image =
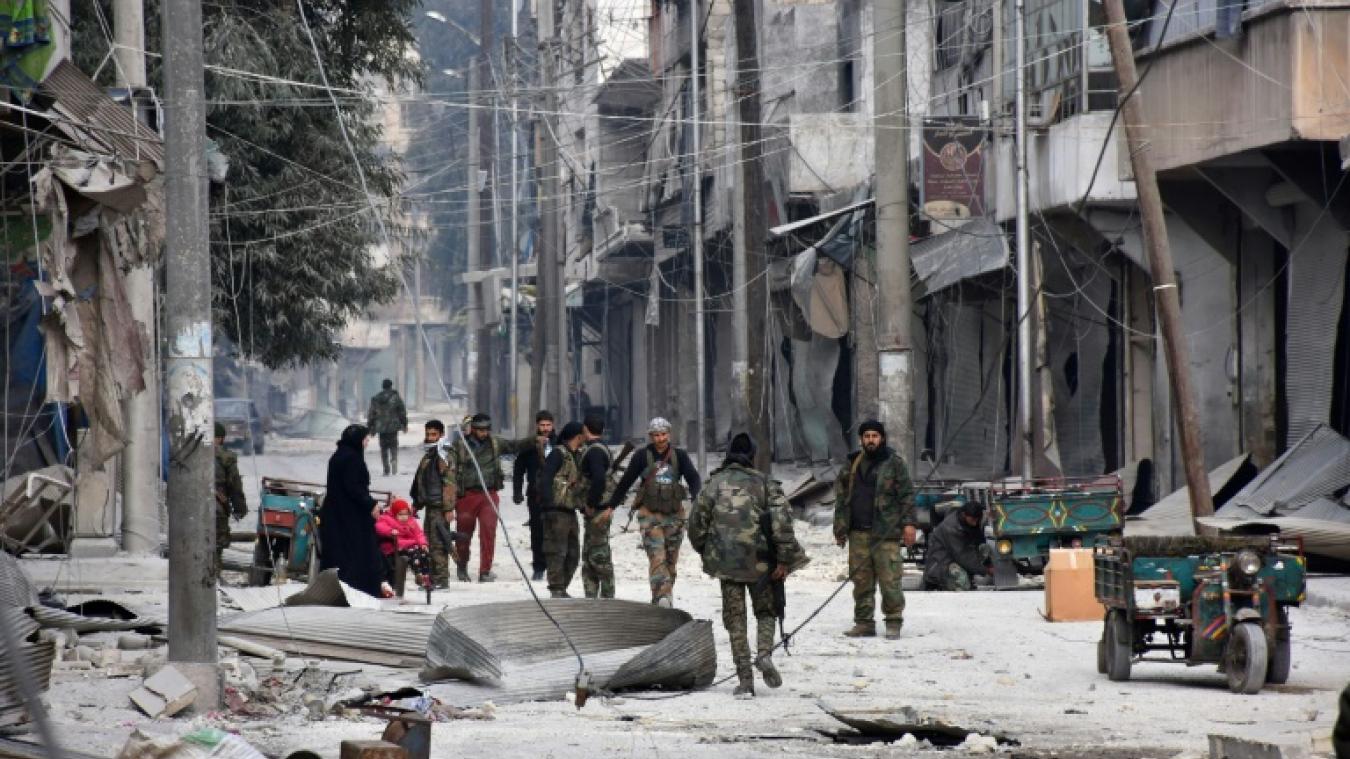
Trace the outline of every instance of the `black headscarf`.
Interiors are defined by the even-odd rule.
[[[737,464],[752,468],[757,448],[754,438],[747,432],[738,432],[733,434],[728,445],[727,453],[722,467]]]
[[[352,448],[361,449],[365,440],[369,435],[369,431],[366,426],[358,424],[353,424],[345,428],[341,434],[338,445]]]

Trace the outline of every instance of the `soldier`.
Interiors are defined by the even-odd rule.
[[[586,487],[584,506],[584,525],[582,543],[582,574],[584,591],[586,598],[613,598],[615,594],[615,582],[609,534],[614,507],[606,505],[606,498],[612,496],[613,486],[609,473],[612,460],[609,450],[600,439],[605,427],[603,416],[592,414],[586,416],[583,426],[583,450],[580,461],[580,468]]]
[[[580,423],[570,422],[562,428],[558,438],[558,445],[554,446],[542,467],[538,489],[541,517],[544,524],[544,548],[547,566],[548,588],[552,598],[570,598],[567,590],[580,562],[579,532],[577,513],[582,507],[585,484],[579,465],[583,428]]]
[[[497,493],[505,483],[501,455],[518,453],[534,446],[534,437],[511,442],[491,434],[492,422],[488,414],[478,413],[470,418],[470,433],[454,449],[451,466],[455,474],[457,499],[455,503],[457,526],[457,579],[462,582],[470,581],[467,567],[470,556],[470,542],[477,528],[479,535],[479,582],[493,582],[497,578],[491,571],[495,548],[495,536],[498,518],[497,508],[499,501]]]
[[[378,436],[384,475],[397,474],[397,461],[398,433],[407,431],[407,421],[406,410],[403,400],[393,386],[392,379],[383,379],[381,392],[372,397],[368,414],[368,429]]]
[[[547,482],[540,477],[543,464],[551,453],[557,442],[554,432],[554,418],[550,411],[541,410],[535,414],[535,446],[518,454],[513,462],[513,504],[526,503],[529,515],[528,527],[530,531],[532,556],[533,580],[538,581],[543,579],[547,564],[543,546],[544,536],[544,522],[541,510],[541,482],[546,490]]]
[[[448,556],[455,547],[445,541],[449,526],[448,522],[454,515],[446,510],[455,502],[455,474],[450,464],[450,450],[441,444],[446,429],[440,420],[432,419],[426,422],[424,429],[425,452],[418,464],[410,490],[414,510],[423,512],[423,529],[427,538],[431,556],[433,583],[437,589],[447,588],[449,583]],[[439,529],[438,523],[445,525],[447,529]]]
[[[218,577],[223,567],[223,551],[231,544],[230,516],[241,519],[247,515],[247,504],[235,454],[225,449],[224,440],[226,433],[225,427],[217,421],[214,425],[215,466],[215,496],[217,504],[216,519],[216,555],[215,568]]]
[[[849,637],[875,637],[875,595],[879,586],[888,639],[898,639],[901,634],[905,601],[902,586],[903,561],[900,542],[912,547],[916,538],[912,487],[906,465],[897,453],[886,444],[885,428],[879,421],[869,420],[858,426],[862,450],[851,455],[848,463],[836,478],[834,534],[838,546],[848,546],[850,575],[854,584],[854,626],[844,634]]]
[[[983,504],[971,500],[948,514],[937,528],[930,534],[923,578],[925,590],[970,591],[976,579],[989,577],[991,573],[989,562],[990,556],[982,528]]]
[[[781,582],[788,574],[806,565],[809,560],[793,534],[791,509],[778,483],[752,468],[755,445],[749,434],[741,433],[733,437],[723,466],[711,475],[708,485],[697,498],[688,524],[690,542],[701,555],[704,573],[720,579],[724,624],[728,632],[739,683],[732,694],[739,699],[754,698],[752,663],[747,635],[745,598],[748,592],[757,622],[757,659],[753,662],[767,687],[778,688],[783,682],[771,659],[776,615],[771,582]]]
[[[686,452],[670,444],[670,423],[662,417],[650,420],[648,434],[652,443],[636,454],[607,502],[607,507],[612,509],[621,503],[632,485],[641,480],[633,506],[638,515],[643,547],[649,558],[649,581],[653,604],[669,607],[673,605],[673,585],[675,581],[678,558],[684,535],[685,515],[683,504],[686,495],[685,482],[688,497],[697,498],[701,485],[700,474]]]

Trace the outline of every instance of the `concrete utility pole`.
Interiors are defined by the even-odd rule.
[[[765,238],[767,234],[764,195],[764,172],[762,162],[761,96],[755,0],[733,0],[737,54],[736,85],[739,147],[737,155],[737,177],[740,202],[734,207],[740,222],[734,226],[733,273],[734,334],[733,385],[737,405],[744,410],[747,428],[758,444],[755,467],[766,472],[771,464],[773,443],[769,422],[767,378],[765,371],[765,335],[768,317]]]
[[[1029,239],[1027,167],[1026,88],[1026,59],[1025,8],[1023,0],[1016,0],[1014,8],[1015,78],[1015,174],[1017,283],[1017,406],[1021,453],[1019,468],[1022,479],[1029,482],[1033,477],[1036,452],[1032,386],[1033,368],[1033,324],[1031,291],[1032,255]]]
[[[214,568],[214,493],[211,288],[209,250],[202,23],[201,0],[165,0],[162,13],[166,171],[166,281],[167,377],[172,458],[168,489],[169,535],[169,579],[168,660],[197,687],[196,707],[201,714],[220,705],[220,686],[217,666],[216,579]]]
[[[544,404],[562,419],[567,413],[566,385],[563,381],[565,358],[563,353],[565,321],[565,306],[562,246],[558,217],[559,171],[558,148],[555,129],[558,107],[555,50],[556,24],[554,3],[539,3],[539,20],[538,27],[544,96],[544,113],[539,121],[536,167],[539,179],[541,229],[537,276],[542,292],[536,303],[535,329],[544,328],[543,380],[547,387]]]
[[[156,364],[155,273],[152,266],[141,266],[129,272],[126,279],[127,295],[135,318],[147,339],[145,356],[145,390],[127,400],[124,405],[129,442],[122,456],[123,550],[137,555],[158,552],[161,526],[159,516],[160,477],[159,368]],[[116,68],[121,85],[133,90],[146,86],[145,44],[143,0],[115,0],[113,14]]]
[[[519,435],[517,422],[523,418],[520,406],[519,381],[519,216],[518,174],[520,145],[518,81],[518,45],[520,8],[516,0],[511,1],[510,83],[512,88],[510,127],[511,131],[510,208],[510,244],[506,247],[510,257],[511,297],[509,332],[509,398],[510,428]],[[531,429],[527,420],[525,428]]]
[[[873,42],[874,55],[876,191],[876,225],[877,247],[876,265],[878,397],[877,406],[881,420],[890,426],[889,441],[912,467],[913,451],[912,305],[909,245],[909,164],[910,144],[907,99],[907,0],[876,0]]]
[[[476,58],[468,66],[468,100],[469,104],[467,174],[468,182],[466,271],[474,278],[481,274],[483,243],[481,210],[482,198],[479,185],[481,154],[480,130],[481,124],[478,113],[480,77],[479,62]],[[486,365],[488,361],[483,340],[486,331],[482,325],[485,318],[481,283],[473,280],[468,287],[468,324],[471,352],[475,359],[473,364],[469,400],[471,413],[486,410],[488,401],[488,390]]]
[[[1143,225],[1144,248],[1149,260],[1154,292],[1162,331],[1167,368],[1176,410],[1176,419],[1193,520],[1212,515],[1214,510],[1204,458],[1200,417],[1191,380],[1189,353],[1182,327],[1179,296],[1156,173],[1152,165],[1148,141],[1143,131],[1144,117],[1139,99],[1131,95],[1122,104],[1123,119]],[[1122,0],[1106,0],[1108,42],[1119,82],[1121,97],[1134,93],[1138,79]],[[1196,534],[1202,534],[1206,531],[1195,521]]]
[[[494,0],[480,0],[480,43],[477,59],[478,83],[475,88],[476,100],[472,117],[478,121],[477,131],[479,159],[478,169],[495,185],[496,177],[496,131],[494,127],[493,111],[486,107],[488,100],[482,93],[483,88],[495,89],[491,57],[494,47],[495,9]],[[476,410],[491,413],[497,408],[494,402],[499,395],[496,380],[498,356],[493,331],[480,319],[475,340],[478,352],[478,371],[476,379],[479,389],[475,394]],[[496,250],[493,231],[495,187],[481,188],[474,232],[479,238],[479,270],[484,269],[489,252]],[[485,298],[499,298],[499,293],[489,292],[488,281],[484,280],[477,285],[480,317],[486,314]]]
[[[706,392],[706,361],[705,306],[702,195],[701,133],[700,112],[701,105],[700,76],[700,54],[701,32],[699,0],[690,0],[690,38],[691,42],[690,63],[691,111],[693,233],[692,246],[695,304],[696,383],[697,393],[697,466],[700,473],[707,475]]]

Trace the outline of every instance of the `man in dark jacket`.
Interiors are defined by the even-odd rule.
[[[446,516],[453,520],[454,485],[455,475],[450,466],[449,450],[442,440],[446,429],[439,419],[430,419],[424,425],[424,453],[418,464],[410,489],[414,510],[423,513],[423,527],[428,540],[434,586],[439,589],[448,588],[449,576],[449,555],[455,548],[444,539],[450,531]],[[440,524],[446,524],[446,529],[441,529]]]
[[[557,442],[544,462],[539,479],[540,510],[544,525],[544,548],[547,562],[548,588],[552,598],[569,598],[567,590],[580,562],[579,532],[577,514],[584,504],[585,481],[581,474],[578,460],[583,432],[582,424],[570,422],[562,427]]]
[[[529,517],[528,525],[530,532],[532,556],[533,581],[543,580],[547,564],[543,549],[544,531],[540,499],[540,485],[547,482],[540,478],[543,463],[551,453],[556,444],[553,415],[548,410],[541,410],[535,414],[536,430],[536,446],[523,450],[515,457],[513,465],[513,504],[527,503]]]
[[[325,499],[320,514],[321,569],[337,568],[339,579],[356,589],[379,598],[382,593],[383,564],[374,527],[379,505],[369,492],[370,475],[363,457],[368,437],[368,429],[360,425],[351,425],[345,429],[328,464]]]
[[[384,475],[397,474],[398,433],[407,431],[407,418],[405,405],[401,397],[393,387],[392,379],[383,379],[381,392],[372,397],[368,414],[367,427],[371,433],[378,435]]]
[[[601,440],[605,425],[603,415],[588,414],[583,424],[583,448],[579,463],[582,477],[586,486],[583,514],[584,522],[581,559],[584,592],[587,598],[613,598],[615,594],[615,583],[609,532],[613,511],[604,501],[609,480],[609,471],[612,459],[609,450]]]
[[[975,578],[990,576],[988,549],[985,544],[982,523],[984,508],[981,503],[972,501],[949,513],[930,535],[923,579],[925,590],[967,591],[972,589]]]
[[[648,432],[651,443],[633,457],[613,493],[607,499],[607,506],[612,509],[621,503],[632,485],[641,479],[632,508],[637,510],[642,537],[642,545],[649,558],[649,583],[654,604],[670,607],[673,603],[673,591],[679,554],[685,533],[685,519],[684,500],[697,498],[701,488],[700,474],[685,450],[672,446],[670,438],[671,425],[665,418],[657,417],[650,420]]]

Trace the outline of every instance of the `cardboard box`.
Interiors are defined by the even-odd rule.
[[[1051,549],[1049,560],[1045,572],[1045,602],[1046,616],[1050,622],[1078,621],[1102,621],[1105,613],[1103,606],[1096,600],[1094,588],[1094,570],[1092,549],[1088,548],[1072,549]]]

